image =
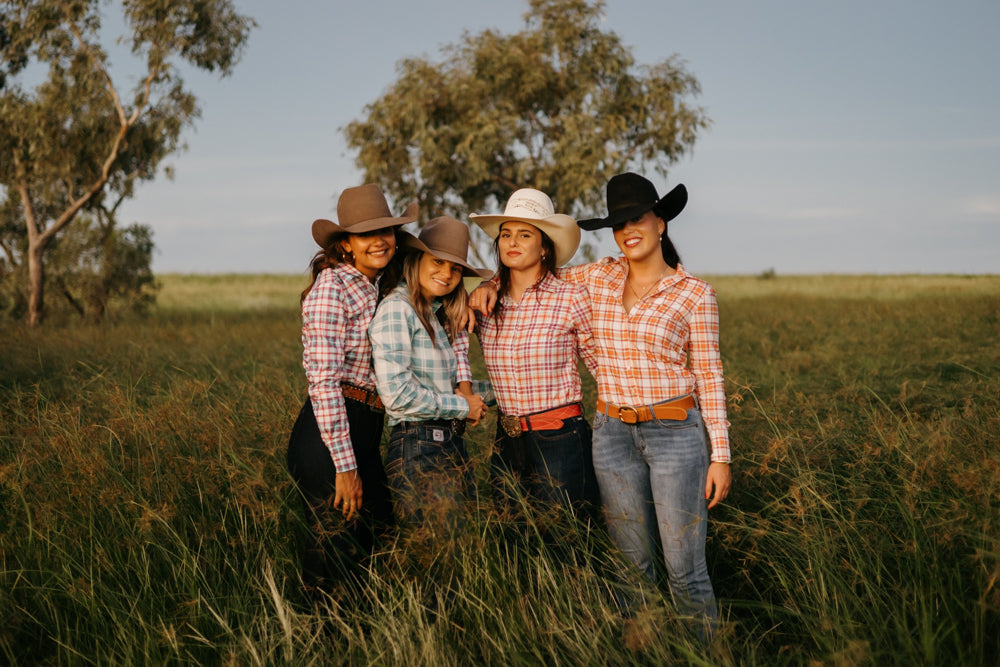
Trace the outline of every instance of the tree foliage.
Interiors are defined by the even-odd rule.
[[[365,110],[366,117],[351,123],[344,129],[348,145],[357,151],[356,161],[368,181],[378,183],[395,202],[420,200],[423,215],[449,214],[460,218],[470,212],[501,207],[514,189],[535,186],[552,197],[558,209],[578,216],[603,210],[604,186],[611,175],[630,169],[653,169],[666,176],[667,167],[693,148],[697,134],[710,124],[703,110],[685,100],[700,93],[699,84],[676,56],[654,65],[637,67],[629,49],[615,33],[600,30],[603,2],[582,0],[530,0],[524,30],[510,35],[487,30],[444,48],[444,61],[436,63],[420,57],[400,61],[397,80]]]
[[[5,201],[0,208],[1,280],[27,279],[28,322],[38,325],[43,315],[46,256],[59,234],[85,211],[97,216],[103,210],[105,229],[92,239],[122,238],[115,229],[113,212],[123,199],[133,196],[136,182],[154,179],[163,159],[181,148],[181,131],[200,115],[195,98],[185,87],[179,69],[182,62],[227,76],[238,61],[254,21],[237,13],[229,0],[124,0],[118,4],[99,0],[15,0],[0,2],[0,192]],[[118,5],[128,34],[122,38],[141,70],[133,88],[128,92],[112,77],[101,9]],[[104,258],[119,256],[114,253],[103,253]]]

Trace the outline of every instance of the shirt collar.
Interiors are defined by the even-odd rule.
[[[541,280],[531,285],[524,290],[525,295],[533,291],[555,292],[557,287],[556,283],[558,279],[554,273],[550,272]],[[509,294],[505,294],[504,299],[505,301],[512,302]]]
[[[624,256],[615,258],[619,269],[609,281],[609,282],[615,290],[623,290],[628,273],[628,261]],[[665,286],[672,286],[691,276],[686,271],[681,263],[678,263],[675,274],[666,279]],[[660,289],[653,289],[653,294]]]
[[[377,290],[384,272],[380,271],[373,282],[363,273],[352,264],[341,262],[334,269],[342,273],[344,277],[353,280],[362,280],[370,285],[373,285]]]

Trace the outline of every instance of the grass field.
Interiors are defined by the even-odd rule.
[[[687,637],[662,588],[648,594],[647,606],[625,621],[603,575],[622,566],[603,534],[567,517],[537,517],[537,527],[557,527],[572,556],[543,539],[501,540],[506,527],[481,507],[452,543],[430,547],[409,539],[376,556],[369,587],[313,605],[299,591],[297,553],[303,531],[283,461],[288,434],[305,394],[297,306],[302,276],[166,276],[153,316],[92,327],[29,329],[0,323],[0,662],[14,664],[668,664],[995,665],[1000,655],[1000,277],[924,276],[708,277],[718,291],[735,463],[733,493],[710,517],[709,564],[726,621],[709,647]],[[471,451],[481,471],[492,430],[492,418],[469,434]]]

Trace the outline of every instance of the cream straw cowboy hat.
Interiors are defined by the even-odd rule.
[[[531,224],[549,236],[555,246],[556,266],[562,266],[572,258],[580,244],[581,234],[576,221],[568,215],[554,213],[554,207],[548,195],[536,189],[524,188],[514,192],[508,200],[503,215],[471,214],[470,218],[481,227],[486,234],[495,239],[499,234],[501,225],[505,222],[516,221]]]
[[[312,234],[315,241],[324,248],[328,245],[333,234],[338,232],[357,234],[413,222],[418,218],[418,203],[413,203],[406,209],[401,217],[392,217],[385,198],[379,188],[373,184],[367,184],[345,189],[338,199],[337,212],[338,224],[326,219],[316,219],[312,226]]]
[[[447,215],[430,220],[420,231],[417,237],[405,232],[401,234],[400,243],[405,248],[426,252],[438,258],[452,262],[463,267],[463,275],[470,277],[490,278],[494,273],[487,269],[478,269],[471,266],[467,260],[470,238],[469,227],[464,223]]]

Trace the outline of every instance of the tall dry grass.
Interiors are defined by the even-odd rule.
[[[687,635],[663,588],[644,591],[647,605],[625,619],[611,585],[625,568],[602,532],[571,516],[534,516],[527,526],[510,526],[489,509],[486,485],[455,540],[430,545],[405,535],[377,555],[365,585],[314,604],[299,589],[297,556],[303,532],[283,460],[287,436],[306,389],[299,362],[297,299],[303,277],[164,277],[159,310],[149,320],[71,329],[0,328],[0,627],[0,660],[10,663],[443,664],[995,664],[1000,654],[1000,348],[994,341],[1000,310],[1000,278],[946,277],[717,278],[736,462],[734,490],[725,506],[711,513],[709,563],[726,622],[707,647]],[[470,433],[472,455],[482,471],[493,420]]]

